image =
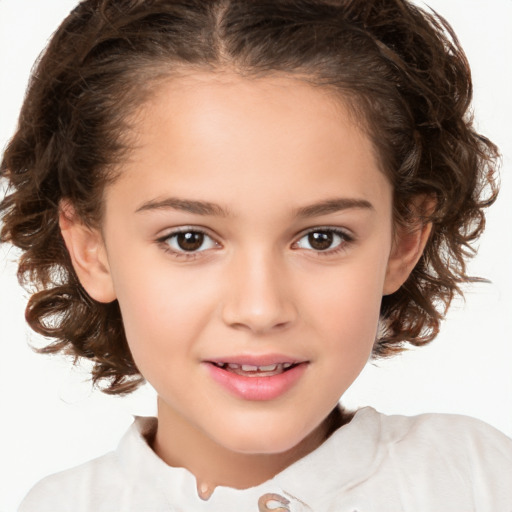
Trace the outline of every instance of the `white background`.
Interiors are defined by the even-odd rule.
[[[428,3],[452,23],[468,55],[474,73],[476,118],[479,129],[499,145],[503,154],[502,193],[488,216],[488,229],[481,241],[479,254],[470,268],[473,273],[490,279],[492,284],[473,286],[466,294],[466,303],[456,303],[442,327],[442,333],[433,344],[390,361],[369,365],[344,398],[349,406],[371,405],[386,413],[414,414],[433,411],[462,413],[480,418],[512,436],[512,137],[510,128],[512,112],[512,0],[490,0],[483,5],[482,0],[432,0]],[[0,248],[0,512],[13,511],[33,483],[47,474],[75,465],[112,449],[131,422],[131,414],[153,414],[154,400],[151,390],[145,388],[135,396],[123,399],[109,397],[91,391],[84,372],[70,370],[69,365],[59,357],[35,355],[28,347],[27,340],[35,338],[24,325],[23,313],[26,297],[14,278],[16,251],[6,246]],[[0,0],[0,151],[13,133],[31,66],[49,36],[75,4],[75,0]]]

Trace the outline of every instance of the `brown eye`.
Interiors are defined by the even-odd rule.
[[[308,238],[308,242],[311,247],[316,250],[321,251],[326,250],[330,248],[333,242],[334,237],[332,232],[324,231],[318,231],[316,232],[309,233]]]
[[[185,233],[179,233],[176,237],[176,241],[180,249],[184,251],[195,251],[200,249],[204,241],[204,234],[197,232],[187,232]]]
[[[319,228],[310,231],[304,235],[294,244],[296,248],[311,250],[309,251],[324,252],[330,252],[340,248],[352,240],[352,238],[339,229],[329,229],[327,228],[323,229]]]
[[[176,232],[162,239],[161,241],[168,245],[171,250],[176,253],[187,253],[200,252],[217,247],[218,245],[210,236],[200,231],[191,231],[184,231]]]

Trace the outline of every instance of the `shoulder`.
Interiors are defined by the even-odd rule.
[[[512,440],[491,426],[479,420],[459,415],[439,414],[425,414],[414,416],[385,415],[367,407],[358,411],[350,423],[340,428],[322,452],[323,462],[328,461],[328,466],[338,468],[331,484],[331,493],[336,504],[344,500],[356,509],[375,510],[378,502],[378,511],[413,510],[417,512],[430,512],[434,510],[453,511],[471,510],[480,512],[508,510],[512,511]]]
[[[407,444],[411,442],[417,443],[419,447],[431,448],[435,446],[451,450],[455,450],[459,448],[470,449],[478,453],[484,448],[486,452],[493,447],[498,448],[507,455],[512,456],[512,439],[490,425],[480,420],[462,415],[431,413],[415,416],[385,415],[372,411],[378,417],[381,427],[381,434],[383,441],[396,444],[402,443]]]
[[[120,441],[118,448],[114,451],[73,468],[46,477],[32,488],[20,506],[19,512],[92,512],[110,511],[118,509],[123,502],[122,510],[141,510],[140,497],[151,496],[151,510],[160,510],[160,495],[154,492],[148,493],[147,488],[155,478],[155,474],[162,470],[163,462],[159,460],[148,445],[146,439],[156,427],[156,418],[137,418]]]
[[[352,420],[342,426],[318,448],[276,477],[276,482],[291,495],[296,496],[303,502],[318,505],[313,510],[359,510],[384,512],[409,511],[419,512],[448,511],[512,511],[512,440],[492,427],[478,420],[456,415],[428,414],[412,417],[382,414],[369,407],[358,410]]]
[[[444,414],[424,414],[412,417],[383,415],[372,411],[380,424],[380,442],[384,459],[388,468],[402,480],[416,487],[419,481],[425,483],[429,489],[444,489],[444,494],[463,492],[470,496],[476,510],[499,510],[504,503],[512,507],[512,490],[510,486],[512,475],[512,440],[501,432],[480,420],[460,415]]]
[[[388,415],[380,413],[370,407],[365,407],[357,412],[350,427],[358,431],[360,436],[374,444],[374,449],[380,452],[385,452],[389,456],[398,454],[408,458],[431,460],[434,453],[443,453],[443,460],[450,460],[475,463],[504,464],[512,467],[512,439],[483,421],[462,415],[431,413],[414,416]]]
[[[116,461],[116,453],[112,452],[68,470],[51,475],[38,482],[30,491],[21,504],[19,512],[28,512],[35,511],[39,512],[67,510],[72,510],[76,504],[84,501],[91,502],[100,502],[108,492],[112,492],[112,488],[122,480],[119,467]]]

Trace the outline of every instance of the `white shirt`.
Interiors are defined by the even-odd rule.
[[[351,422],[341,427],[316,450],[259,486],[243,490],[217,487],[208,501],[198,498],[195,477],[185,469],[167,466],[148,446],[145,436],[156,430],[156,418],[137,418],[121,441],[117,450],[77,467],[46,478],[36,485],[22,503],[19,512],[198,512],[209,511],[232,512],[263,512],[271,510],[298,512],[512,512],[512,440],[483,422],[462,416],[435,414],[427,414],[415,417],[386,416],[368,407],[358,411]]]

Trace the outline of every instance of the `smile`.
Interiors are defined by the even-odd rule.
[[[289,362],[284,363],[278,363],[258,366],[256,365],[229,363],[212,363],[220,368],[238,375],[252,378],[257,377],[268,377],[281,374],[296,365],[296,364]]]
[[[220,361],[204,361],[209,373],[213,380],[232,395],[243,400],[256,401],[274,400],[288,393],[301,379],[309,366],[309,361],[287,361],[282,357],[278,363],[274,357],[274,361]]]

